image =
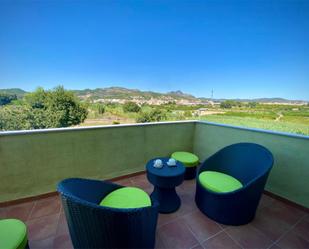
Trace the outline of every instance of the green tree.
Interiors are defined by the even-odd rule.
[[[228,109],[232,108],[232,103],[231,105],[230,101],[225,101],[220,103],[220,108],[228,108]]]
[[[53,113],[57,114],[53,116],[57,118],[57,127],[66,127],[79,124],[85,120],[88,114],[87,109],[76,97],[73,92],[65,90],[62,86],[60,86],[48,92],[46,100],[45,108],[51,112],[55,112]]]
[[[99,114],[104,114],[105,112],[105,106],[103,104],[99,104],[98,103],[97,108]]]
[[[136,103],[132,102],[126,102],[123,106],[124,113],[125,112],[139,112],[141,110],[140,105],[139,107]]]
[[[47,106],[48,91],[45,91],[42,87],[38,87],[34,92],[26,94],[24,98],[26,103],[30,105],[33,108],[46,108]]]
[[[37,89],[34,93],[26,94],[24,104],[16,106],[10,105],[0,108],[0,130],[6,130],[34,129],[43,128],[49,128],[66,127],[79,124],[84,121],[87,116],[87,109],[85,105],[81,103],[71,91],[67,91],[62,87],[56,87],[55,89],[47,91],[41,88]]]
[[[234,106],[238,106],[240,107],[242,105],[241,102],[237,101],[239,102],[237,102],[233,100],[226,100],[222,102],[221,101],[220,108],[225,108],[229,109],[233,107]]]
[[[6,105],[12,102],[12,101],[17,99],[17,96],[14,94],[12,94],[0,93],[0,106],[5,105]]]
[[[165,111],[155,108],[148,112],[141,112],[136,121],[139,123],[154,122],[160,122],[158,121],[166,120],[167,116]]]
[[[14,106],[13,105],[0,108],[0,130],[19,130],[38,129],[42,128],[55,127],[52,123],[53,118],[51,118],[52,114],[47,112],[42,109],[34,109],[29,106],[25,105]]]
[[[248,107],[253,108],[257,107],[258,103],[259,102],[249,102],[248,105]]]
[[[188,118],[192,117],[192,112],[190,110],[186,110],[184,113],[184,116]]]

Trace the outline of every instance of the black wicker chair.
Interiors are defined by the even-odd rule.
[[[229,225],[241,225],[249,223],[254,217],[260,199],[270,171],[273,165],[273,157],[270,151],[261,145],[250,143],[239,143],[237,144],[233,144],[222,149],[210,157],[204,162],[199,170],[198,175],[204,171],[216,171],[227,174],[239,180],[243,185],[243,187],[235,191],[226,193],[217,193],[204,188],[201,184],[197,175],[195,200],[199,209],[206,215],[217,222]]]
[[[151,198],[152,206],[143,208],[125,209],[119,209],[99,206],[100,200],[112,191],[124,186],[122,186],[105,181],[75,178],[71,178],[61,181],[58,185],[58,192],[61,194],[63,206],[68,224],[70,234],[74,248],[154,248],[155,242],[155,237],[158,214],[158,208],[159,204]]]

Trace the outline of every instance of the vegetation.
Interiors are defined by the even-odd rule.
[[[227,108],[229,109],[233,107],[241,107],[242,105],[242,103],[238,101],[230,100],[226,100],[222,102],[221,101],[220,107],[223,108]]]
[[[55,127],[105,125],[124,123],[170,121],[192,119],[197,119],[240,126],[264,129],[309,135],[309,107],[306,103],[286,104],[273,104],[253,101],[242,102],[234,100],[227,100],[223,101],[219,104],[212,105],[208,104],[184,105],[177,104],[177,98],[183,95],[188,98],[193,98],[180,92],[169,93],[170,96],[174,95],[178,97],[173,99],[168,99],[165,104],[155,105],[144,103],[136,104],[133,99],[128,96],[128,90],[121,88],[112,88],[101,90],[83,90],[84,97],[90,91],[93,95],[102,92],[106,98],[94,101],[95,98],[83,98],[82,103],[73,92],[64,90],[61,86],[54,89],[47,91],[41,88],[32,93],[26,93],[22,90],[10,89],[4,92],[0,90],[0,130],[12,130],[46,128]],[[124,105],[110,100],[115,96],[126,97],[127,101]],[[161,95],[157,93],[147,92],[142,92],[143,98],[153,98]],[[137,90],[130,90],[135,98],[141,92]]]
[[[126,112],[136,112],[136,113],[140,111],[141,110],[140,105],[139,107],[136,103],[132,102],[126,102],[123,106],[123,110]]]
[[[18,99],[19,98],[22,98],[27,92],[21,89],[17,88],[12,88],[8,89],[0,89],[0,94],[16,95]]]
[[[17,96],[14,94],[12,94],[0,93],[0,106],[5,105],[6,105],[12,102],[12,101],[17,99]]]
[[[262,119],[247,117],[226,116],[224,115],[210,115],[201,119],[212,122],[228,124],[239,126],[269,130],[285,132],[300,134],[305,135],[309,135],[309,126],[307,122],[307,124],[287,122],[278,122],[274,120],[271,121]]]
[[[79,101],[73,93],[64,89],[63,87],[58,87],[53,90],[47,91],[39,87],[35,92],[27,94],[20,105],[10,105],[0,108],[0,130],[12,130],[29,129],[66,127],[79,124],[84,121],[87,116],[87,108],[82,104]]]
[[[97,105],[98,111],[99,114],[104,114],[105,110],[105,106],[103,104],[99,104]]]
[[[143,112],[138,116],[136,121],[139,123],[153,122],[157,122],[161,121],[166,120],[167,117],[166,112],[156,108],[150,111],[146,112]]]

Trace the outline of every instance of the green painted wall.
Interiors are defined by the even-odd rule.
[[[135,126],[121,126],[75,129],[65,129],[38,132],[14,133],[0,134],[0,202],[22,198],[55,191],[57,182],[67,177],[80,177],[106,179],[123,175],[143,170],[146,162],[153,157],[166,156],[177,150],[193,151],[193,141],[195,122],[150,124]]]
[[[198,122],[195,128],[194,151],[202,161],[214,153],[218,150],[230,144],[241,142],[251,142],[258,143],[268,148],[274,154],[275,163],[267,183],[266,189],[278,195],[288,199],[304,206],[309,207],[309,137],[269,133],[260,131],[256,131],[248,129],[241,129],[237,128]]]
[[[81,177],[103,179],[107,179],[143,170],[146,162],[153,157],[166,156],[177,150],[193,151],[203,160],[223,147],[233,143],[242,142],[253,142],[261,144],[268,148],[274,155],[275,163],[269,178],[266,189],[272,192],[309,208],[309,138],[305,137],[277,134],[199,122],[178,122],[176,123],[169,123],[107,127],[74,129],[61,129],[29,132],[23,133],[0,133],[0,202],[22,198],[55,191],[57,182],[68,177]]]

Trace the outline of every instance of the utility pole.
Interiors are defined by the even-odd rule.
[[[213,100],[213,88],[211,91],[211,100]]]

